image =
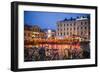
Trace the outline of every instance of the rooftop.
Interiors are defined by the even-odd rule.
[[[60,21],[66,22],[64,21],[73,21],[84,20],[90,19],[90,17],[88,15],[87,17],[81,16],[82,17],[77,17],[75,18],[71,17],[70,19],[64,18],[66,19]]]

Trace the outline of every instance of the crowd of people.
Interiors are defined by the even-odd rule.
[[[59,49],[53,49],[55,48],[50,49],[46,46],[47,47],[41,47],[37,48],[37,47],[28,48],[24,48],[24,61],[42,61],[55,60],[61,60],[74,59],[79,59],[90,58],[90,53],[81,48],[80,49],[74,48],[65,48],[63,52],[61,53],[63,53],[62,57],[59,51]]]

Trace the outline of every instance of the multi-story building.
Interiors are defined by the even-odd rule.
[[[35,26],[32,26],[31,30],[32,28],[32,38],[45,38],[45,34],[46,36],[45,32],[43,32],[41,28],[37,25],[33,25]]]
[[[90,18],[88,17],[77,17],[76,19],[70,18],[72,19],[66,19],[66,18],[62,21],[58,21],[57,23],[56,36],[56,37],[60,38],[69,37],[75,35],[80,37],[84,39],[85,40],[89,40],[90,38]]]
[[[46,33],[42,31],[42,29],[37,25],[31,26],[25,25],[24,28],[24,39],[30,41],[28,40],[33,40],[35,38],[45,38]]]
[[[31,41],[32,39],[32,32],[31,28],[30,30],[31,26],[25,25],[24,28],[24,40],[26,40]]]

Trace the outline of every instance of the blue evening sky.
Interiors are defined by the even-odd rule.
[[[64,18],[70,19],[71,17],[74,18],[82,16],[87,16],[90,14],[86,14],[82,13],[84,14],[80,13],[82,14],[76,13],[66,13],[52,12],[43,12],[29,11],[24,11],[24,24],[31,25],[37,25],[43,29],[47,29],[45,28],[50,29],[56,29],[56,25],[57,21],[60,21],[66,19]]]

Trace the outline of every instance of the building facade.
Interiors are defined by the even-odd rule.
[[[41,39],[45,38],[45,34],[46,36],[45,32],[43,32],[41,28],[37,25],[33,25],[35,26],[32,26],[31,31],[32,29],[32,38],[43,38]]]
[[[69,19],[65,19],[62,21],[58,21],[57,23],[56,36],[56,37],[60,38],[69,37],[74,35],[78,36],[83,39],[86,40],[90,40],[90,18],[86,17],[78,17],[80,18],[72,19],[73,18]]]
[[[29,41],[33,40],[32,39],[32,30],[30,28],[32,27],[25,25],[24,28],[24,40]]]
[[[24,26],[24,40],[32,41],[35,37],[36,40],[36,38],[40,39],[43,38],[41,39],[45,38],[46,33],[42,31],[42,29],[37,25],[32,26],[28,27],[30,26]]]

